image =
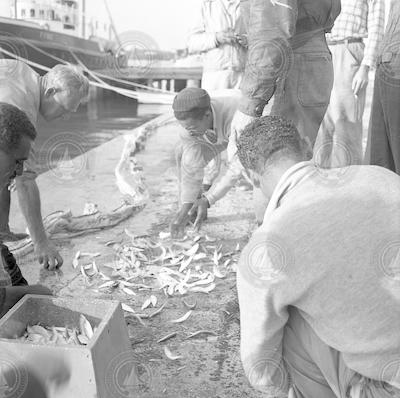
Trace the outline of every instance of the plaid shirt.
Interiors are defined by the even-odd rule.
[[[336,20],[331,33],[327,35],[327,40],[343,40],[351,38],[368,38],[364,54],[364,58],[362,64],[371,67],[375,67],[379,45],[383,38],[385,19],[385,0],[342,0],[341,3],[342,8],[341,13]]]

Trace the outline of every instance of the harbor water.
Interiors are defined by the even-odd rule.
[[[50,122],[40,119],[38,125],[38,134],[35,144],[35,162],[39,175],[55,167],[61,162],[65,164],[88,151],[124,134],[128,134],[135,128],[169,110],[168,105],[138,104],[135,100],[112,93],[106,92],[80,106],[77,112],[68,116],[68,118]]]

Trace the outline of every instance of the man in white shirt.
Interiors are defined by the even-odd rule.
[[[39,112],[48,121],[57,119],[76,111],[83,99],[87,96],[89,85],[88,79],[71,67],[62,65],[57,65],[42,77],[22,61],[3,59],[0,62],[0,101],[13,105],[26,113],[36,129]],[[41,213],[40,194],[35,179],[37,175],[31,153],[30,159],[25,164],[24,172],[16,180],[17,191],[21,210],[27,222],[28,227],[39,262],[52,269],[62,265],[63,260],[53,244],[48,239],[45,232]],[[10,232],[9,225],[10,194],[8,188],[4,188],[0,192],[0,235],[4,241],[19,238]]]
[[[198,0],[197,18],[188,40],[188,48],[190,53],[199,53],[203,54],[203,70],[202,83],[201,87],[207,90],[214,90],[239,88],[245,66],[246,55],[247,51],[247,42],[244,24],[241,15],[240,0]]]

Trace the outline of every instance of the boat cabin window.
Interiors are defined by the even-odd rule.
[[[21,9],[21,17],[25,17],[26,15],[26,10],[25,9]]]
[[[40,18],[44,18],[45,14],[44,10],[40,10],[39,13]]]
[[[35,9],[30,9],[30,17],[33,18],[35,17]]]
[[[48,17],[50,20],[54,20],[55,18],[55,11],[53,10],[49,10],[48,13]]]

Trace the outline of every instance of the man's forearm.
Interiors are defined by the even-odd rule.
[[[236,184],[240,177],[240,174],[236,174],[232,172],[229,168],[222,178],[216,184],[212,186],[208,192],[204,193],[204,195],[207,199],[210,205],[211,206],[223,197],[224,197],[229,190]]]
[[[297,0],[288,0],[284,2],[275,2],[267,0],[249,0],[244,7],[244,14],[248,15],[249,22],[248,27],[248,53],[245,73],[240,87],[243,95],[239,108],[241,112],[254,117],[260,117],[265,106],[273,95],[276,87],[276,81],[284,76],[290,64],[291,48],[288,41],[294,33],[296,28]]]
[[[41,203],[39,190],[35,180],[21,180],[17,178],[17,189],[20,207],[27,223],[30,234],[34,243],[42,242],[47,240],[47,238],[44,227],[41,212]]]

